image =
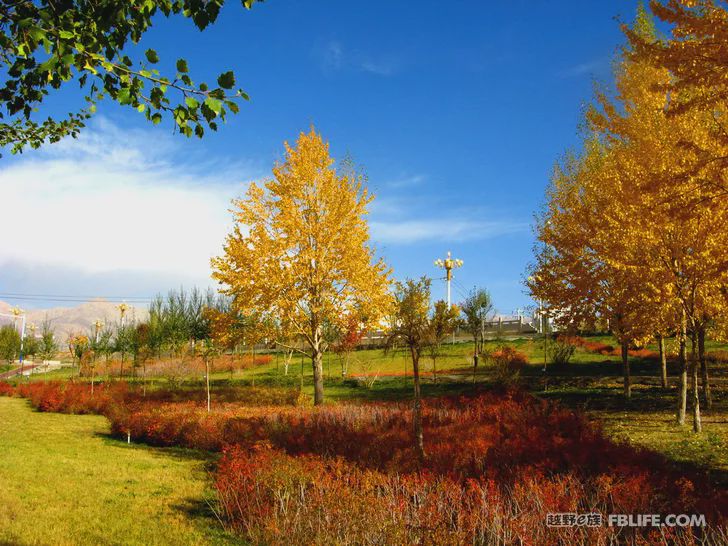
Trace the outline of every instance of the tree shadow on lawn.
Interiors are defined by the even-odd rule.
[[[155,458],[172,459],[183,461],[194,461],[202,463],[205,471],[214,471],[220,455],[218,453],[201,450],[178,447],[166,447],[152,446],[144,443],[132,441],[131,443],[127,443],[126,439],[114,436],[110,433],[96,432],[94,436],[101,439],[105,445],[111,446],[119,449],[142,450],[150,454]]]
[[[178,502],[169,504],[170,508],[182,514],[204,531],[211,544],[238,544],[239,540],[228,532],[220,518],[216,505],[217,501],[212,490],[213,475],[220,457],[220,453],[177,447],[158,447],[136,442],[129,443],[108,433],[95,433],[96,437],[101,438],[104,444],[123,450],[141,450],[148,453],[155,458],[169,460],[200,462],[200,471],[205,473],[209,488],[203,497],[190,497],[182,499]]]
[[[656,385],[634,384],[630,401],[625,399],[620,385],[579,388],[573,382],[550,386],[549,390],[531,391],[538,397],[557,402],[562,405],[587,414],[592,419],[602,423],[620,438],[641,438],[640,444],[648,438],[647,445],[662,445],[658,449],[663,453],[675,468],[682,472],[694,472],[706,475],[711,482],[720,487],[728,487],[728,467],[720,454],[725,448],[725,441],[714,427],[724,427],[728,420],[728,398],[723,390],[717,389],[713,391],[714,404],[710,412],[701,407],[705,431],[700,435],[692,435],[691,423],[690,392],[688,396],[688,405],[685,426],[678,426],[675,422],[677,391],[676,379],[672,377],[668,390]]]

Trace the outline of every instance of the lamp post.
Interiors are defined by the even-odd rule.
[[[95,336],[94,343],[98,345],[100,331],[103,326],[104,326],[104,322],[102,320],[98,319],[94,322],[95,332]]]
[[[129,308],[129,306],[124,302],[123,302],[115,307],[120,311],[120,323],[123,328],[124,325],[124,321],[126,312]]]
[[[434,265],[442,268],[446,270],[447,293],[447,300],[448,310],[451,306],[451,290],[452,270],[460,267],[463,265],[463,261],[459,259],[453,259],[449,250],[445,259],[438,259],[434,261]]]
[[[17,320],[20,316],[21,320],[20,343],[19,355],[19,359],[21,366],[21,374],[22,376],[23,354],[23,344],[25,332],[26,316],[22,309],[16,307],[11,310],[14,317],[14,326],[17,331]]]

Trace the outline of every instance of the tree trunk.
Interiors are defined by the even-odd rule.
[[[414,393],[413,421],[417,455],[422,462],[425,457],[423,434],[421,398],[419,371],[419,354],[412,348],[411,353],[413,365]]]
[[[303,353],[301,354],[301,358],[300,365],[301,363],[300,376],[300,389],[302,392],[304,385],[304,366]]]
[[[624,395],[627,400],[631,399],[631,383],[630,366],[628,354],[628,343],[624,340],[621,345],[621,353],[623,373],[623,387]]]
[[[123,380],[123,370],[124,358],[124,354],[123,352],[121,356],[120,367],[120,380]]]
[[[284,357],[284,375],[288,375],[289,366],[293,356],[293,351],[291,350],[287,351]]]
[[[436,358],[434,357],[432,358],[433,366],[433,383],[437,384],[436,365]]]
[[[693,417],[693,431],[696,433],[700,433],[702,429],[700,411],[700,404],[698,386],[698,369],[697,346],[697,333],[692,331],[691,338],[691,383],[692,395]]]
[[[94,376],[95,366],[93,366],[91,370],[91,395],[93,398],[94,394]]]
[[[478,337],[474,335],[474,351],[473,356],[474,370],[474,374],[477,369],[478,363]]]
[[[678,397],[677,422],[680,426],[685,424],[687,400],[687,376],[686,339],[687,331],[685,314],[683,310],[681,325],[679,348],[680,382]]]
[[[210,371],[209,360],[206,356],[205,360],[206,376],[206,383],[207,405],[207,412],[210,413],[211,409],[210,383],[209,379]]]
[[[701,327],[698,333],[698,354],[701,374],[703,397],[706,409],[712,409],[712,396],[709,381],[709,376],[705,351],[705,327]]]
[[[317,344],[313,349],[312,356],[312,361],[314,384],[314,405],[319,405],[323,404],[324,400],[323,369],[322,359],[323,355]]]
[[[665,343],[663,335],[658,335],[658,343],[660,359],[661,367],[661,380],[663,389],[668,387],[667,376],[667,361],[665,349]]]

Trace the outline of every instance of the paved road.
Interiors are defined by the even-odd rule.
[[[22,368],[20,367],[1,373],[0,374],[0,380],[5,380],[20,374],[22,369],[23,374],[24,373],[33,369],[39,366],[38,364],[30,364],[28,365],[24,365]]]

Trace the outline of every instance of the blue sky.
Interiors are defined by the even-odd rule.
[[[531,218],[540,205],[553,163],[568,147],[576,145],[581,111],[592,95],[594,79],[608,81],[611,61],[623,40],[616,17],[631,21],[637,2],[548,2],[536,0],[493,3],[476,1],[368,2],[269,0],[247,12],[234,1],[225,6],[218,22],[202,34],[187,19],[160,20],[138,49],[155,48],[162,59],[160,70],[172,72],[176,58],[186,57],[194,80],[213,82],[218,73],[233,68],[239,84],[252,98],[220,130],[201,141],[171,135],[171,124],[152,127],[135,111],[104,103],[83,139],[0,160],[0,197],[13,212],[3,219],[5,236],[0,249],[0,293],[146,296],[179,284],[207,284],[207,258],[219,249],[228,223],[226,202],[243,192],[246,182],[264,177],[282,153],[282,143],[313,125],[330,141],[334,157],[350,154],[364,169],[376,198],[371,217],[375,246],[393,268],[397,278],[440,275],[431,262],[450,250],[465,262],[453,290],[455,300],[474,285],[488,287],[501,313],[531,304],[520,283],[532,250]],[[75,93],[65,92],[52,100],[49,108],[67,111],[80,103]],[[86,241],[87,251],[60,249],[70,240]],[[27,226],[20,237],[7,238],[20,224]],[[435,296],[444,295],[444,283],[435,281]],[[18,302],[30,308],[54,302]]]

